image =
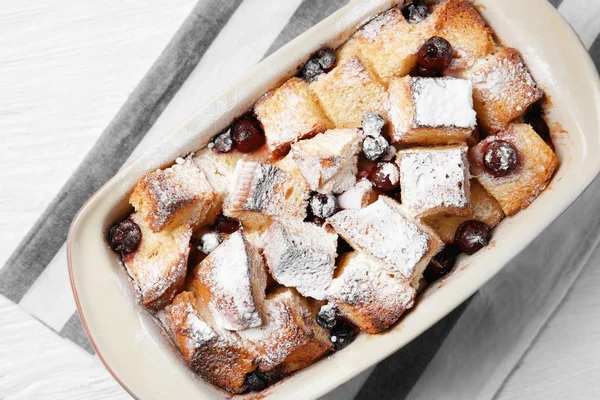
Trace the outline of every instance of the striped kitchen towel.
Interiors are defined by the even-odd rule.
[[[86,157],[0,271],[0,293],[31,313],[59,334],[93,353],[80,323],[70,289],[66,269],[65,241],[70,222],[83,203],[127,162],[171,128],[172,121],[183,119],[194,110],[182,101],[187,91],[201,89],[211,96],[218,88],[211,86],[216,74],[237,75],[345,4],[349,0],[272,0],[260,2],[247,0],[200,0],[191,14]],[[333,394],[330,398],[440,398],[454,390],[451,382],[470,382],[461,390],[459,398],[492,398],[565,294],[585,264],[591,262],[586,258],[598,244],[597,226],[600,222],[600,213],[593,200],[600,187],[597,180],[565,214],[497,277],[470,300],[408,346]],[[600,67],[600,0],[551,0],[573,26]],[[241,24],[249,7],[261,7],[275,23],[253,45],[250,54],[237,41],[252,24]],[[524,292],[531,281],[544,290],[533,301]],[[229,48],[231,59],[217,65],[218,52],[214,50],[223,46]],[[524,283],[520,290],[507,291],[505,286],[516,279]],[[561,229],[566,223],[571,227],[571,235],[576,241],[563,238]],[[502,310],[494,310],[492,299],[508,305]],[[458,355],[464,361],[459,365],[447,366]],[[505,318],[508,312],[519,310],[518,317]]]

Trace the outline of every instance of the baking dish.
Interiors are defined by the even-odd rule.
[[[549,116],[560,167],[549,187],[529,208],[506,220],[495,230],[492,244],[473,256],[461,259],[454,272],[443,281],[429,287],[413,310],[388,332],[373,336],[361,335],[352,345],[297,373],[264,392],[269,399],[288,398],[315,398],[331,390],[401,348],[451,311],[490,279],[560,214],[587,186],[600,170],[600,84],[597,72],[587,53],[572,30],[546,0],[479,0],[476,5],[501,41],[520,50],[537,82],[544,88],[552,105]],[[257,66],[237,83],[171,132],[154,148],[127,166],[97,192],[80,211],[72,224],[68,241],[68,257],[71,282],[80,316],[92,344],[109,371],[130,394],[139,399],[186,397],[201,399],[230,398],[230,394],[218,390],[194,375],[161,333],[150,316],[138,306],[116,255],[108,248],[104,236],[107,228],[130,210],[127,198],[136,182],[147,172],[170,163],[176,158],[206,145],[211,137],[248,109],[263,93],[287,79],[317,49],[325,44],[336,47],[373,15],[401,2],[386,0],[364,0],[351,3],[284,47]]]

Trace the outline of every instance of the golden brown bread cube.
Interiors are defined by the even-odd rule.
[[[435,7],[431,17],[435,26],[434,31],[434,35],[443,37],[451,44],[454,51],[454,58],[448,70],[459,70],[469,68],[479,59],[493,52],[495,44],[491,31],[486,25],[484,20],[468,0],[446,0]]]
[[[295,77],[289,80],[279,87],[269,92],[258,101],[254,107],[254,111],[264,130],[267,146],[272,153],[283,154],[288,150],[290,145],[298,140],[310,137],[334,127],[325,115],[313,94],[310,90],[307,82]]]
[[[131,253],[124,255],[123,260],[126,268],[140,295],[142,305],[151,310],[159,310],[168,305],[176,294],[184,288],[192,230],[189,225],[183,225],[170,230],[164,229],[159,232],[153,232],[139,213],[133,213],[130,218],[140,227],[142,237],[138,249]]]
[[[347,59],[341,60],[333,70],[326,74],[321,75],[316,81],[310,84],[310,88],[317,96],[321,105],[329,119],[334,123],[337,128],[355,128],[360,127],[364,115],[370,112],[375,112],[386,117],[388,110],[388,97],[384,87],[373,74],[363,64],[358,57],[352,56]]]
[[[497,200],[486,191],[476,178],[470,180],[470,191],[471,195],[470,200],[471,205],[469,216],[460,216],[444,213],[423,218],[423,222],[433,228],[441,239],[446,243],[453,243],[456,230],[460,224],[468,220],[477,220],[483,222],[493,229],[504,217],[504,213]]]
[[[293,287],[304,296],[320,300],[325,299],[325,292],[330,285],[335,267],[336,254],[338,236],[321,227],[309,222],[305,222],[295,219],[284,219],[272,223],[263,236],[263,254],[272,276],[278,283],[287,287]]]
[[[359,58],[378,75],[382,82],[387,83],[394,77],[401,77],[410,73],[417,64],[417,52],[423,43],[432,35],[432,25],[429,18],[416,24],[410,24],[404,17],[399,7],[394,7],[368,23],[354,35],[357,45],[360,50]]]
[[[344,209],[358,209],[363,208],[371,204],[377,200],[378,195],[374,188],[372,183],[368,179],[364,178],[357,182],[352,188],[337,196],[339,208]]]
[[[442,78],[403,77],[392,80],[389,86],[391,131],[390,135],[393,143],[430,145],[435,144],[452,144],[464,142],[470,137],[476,125],[476,113],[473,107],[472,86],[471,81],[446,77]]]
[[[334,129],[318,135],[311,139],[301,141],[291,146],[291,155],[302,175],[312,190],[327,194],[344,192],[353,186],[356,181],[358,158],[361,142],[361,137],[357,129]]]
[[[400,204],[386,196],[380,196],[376,202],[362,209],[350,209],[341,211],[326,220],[328,224],[355,249],[359,250],[379,261],[387,270],[403,279],[413,282],[418,281],[431,258],[442,248],[443,244],[432,229],[409,217],[408,211]]]
[[[480,60],[465,74],[473,83],[473,89],[474,103],[480,125],[490,134],[502,129],[512,121],[525,113],[530,106],[542,98],[544,92],[536,83],[532,77],[519,52],[513,48],[501,47],[495,53]]]
[[[422,218],[426,216],[445,212],[457,215],[468,215],[470,211],[470,186],[469,181],[470,175],[467,153],[469,148],[465,145],[460,146],[452,146],[421,148],[412,148],[398,151],[397,161],[400,171],[400,180],[402,203],[413,216]]]
[[[355,251],[341,256],[336,273],[336,277],[328,290],[328,298],[338,309],[341,315],[348,319],[363,331],[372,334],[379,333],[386,330],[399,319],[402,314],[413,306],[416,295],[416,291],[408,281],[401,279],[388,271],[373,259],[361,252]]]
[[[247,160],[251,157],[253,161],[265,162],[269,159],[271,155],[266,146],[257,151],[249,154],[244,153],[234,150],[228,153],[221,153],[212,148],[205,148],[197,152],[193,156],[193,161],[204,174],[207,180],[213,189],[214,197],[207,215],[205,223],[207,225],[214,223],[215,219],[222,209],[224,200],[228,193],[235,168],[239,160]]]
[[[240,393],[246,390],[246,374],[255,370],[253,351],[235,333],[224,330],[213,329],[203,318],[197,308],[197,300],[192,292],[183,292],[176,297],[171,305],[167,307],[167,327],[171,332],[183,356],[194,371],[207,381],[232,393]]]
[[[485,189],[498,201],[506,215],[510,216],[527,207],[533,202],[546,187],[558,165],[558,159],[553,151],[528,124],[511,124],[504,130],[493,136],[488,137],[474,147],[470,149],[471,171]],[[505,176],[497,177],[486,171],[483,162],[483,157],[489,144],[497,140],[506,141],[516,148],[518,154],[516,170]]]
[[[185,160],[180,164],[176,164],[169,168],[152,172],[144,176],[136,186],[130,198],[130,202],[138,213],[142,216],[152,231],[158,232],[164,229],[171,229],[184,225],[198,226],[204,222],[214,199],[214,193],[204,174],[195,164],[192,160]]]
[[[306,218],[306,212],[310,190],[306,182],[298,170],[290,155],[276,164],[264,164],[257,162],[239,160],[232,178],[231,191],[226,197],[223,208],[223,212],[226,216],[240,220],[244,226],[250,229],[262,230],[266,228],[273,217],[297,217],[302,219]]]
[[[194,292],[199,301],[198,306],[205,320],[209,321],[214,327],[235,331],[261,326],[267,277],[263,259],[256,248],[245,239],[245,235],[240,230],[232,234],[211,253],[195,268],[188,279],[188,289]]]
[[[257,356],[256,363],[261,371],[275,373],[282,377],[302,368],[306,367],[317,361],[333,348],[329,336],[328,331],[320,327],[316,322],[316,309],[293,289],[285,288],[280,288],[266,298],[264,305],[265,309],[265,323],[262,327],[238,332],[240,336],[251,343]]]

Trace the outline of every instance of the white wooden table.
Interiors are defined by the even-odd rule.
[[[1,266],[72,172],[167,43],[195,4],[197,0],[108,0],[101,2],[89,0],[22,0],[15,2],[5,0],[0,8],[0,259]],[[600,295],[600,266],[596,265],[585,269],[569,294],[499,393],[498,399],[600,398],[600,345]],[[53,333],[49,328],[0,295],[0,399],[49,398],[115,399],[128,397],[94,357]],[[221,45],[206,54],[194,74],[211,74],[210,85],[196,89],[195,105],[202,104],[259,60],[300,0],[245,0],[247,10],[262,9],[251,5],[262,3],[272,9],[268,17],[246,13],[224,29],[217,39]],[[582,28],[583,39],[594,38],[600,30],[598,14],[585,21],[575,19],[569,22]],[[137,152],[148,146],[164,131],[160,119]],[[357,385],[350,385],[335,394],[335,398],[351,398]],[[213,69],[214,62],[224,57],[231,59],[226,68]],[[189,113],[186,107],[181,107],[182,119]],[[585,5],[587,0],[564,0]]]

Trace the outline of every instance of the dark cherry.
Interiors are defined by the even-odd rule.
[[[363,153],[366,158],[371,161],[376,161],[380,159],[387,153],[389,148],[389,144],[387,140],[381,135],[375,136],[367,136],[363,141],[362,147]]]
[[[125,255],[134,252],[138,248],[142,238],[141,228],[132,220],[128,218],[114,225],[109,229],[108,236],[108,241],[110,246],[114,251]]]
[[[470,220],[462,223],[457,229],[455,233],[454,242],[460,249],[463,252],[470,255],[475,253],[488,244],[491,237],[491,233],[489,228],[485,223],[475,220]]]
[[[338,205],[336,197],[332,194],[328,194],[314,193],[311,197],[309,201],[309,207],[310,215],[318,218],[325,219],[330,217],[334,215],[338,210]]]
[[[486,170],[493,175],[497,177],[505,176],[514,171],[517,165],[518,157],[518,153],[515,147],[509,142],[501,140],[497,140],[490,143],[485,150],[483,157],[483,163]]]
[[[260,124],[252,115],[247,115],[235,121],[232,126],[232,134],[236,149],[244,153],[250,153],[259,149],[265,142],[264,133]]]
[[[534,130],[544,141],[549,142],[551,139],[550,130],[543,116],[543,112],[540,106],[536,104],[530,110],[524,117],[526,123],[530,125]]]
[[[453,269],[460,251],[459,245],[453,244],[449,244],[433,258],[427,267],[424,273],[424,278],[429,284],[445,276]]]
[[[414,0],[408,4],[403,7],[402,12],[404,16],[409,23],[418,23],[422,21],[427,18],[430,14],[429,8],[425,1],[421,0]]]
[[[230,234],[235,232],[240,229],[240,224],[237,220],[227,217],[222,214],[219,214],[216,219],[214,226],[215,231],[226,234]]]
[[[329,305],[321,307],[316,317],[316,322],[317,320],[318,325],[325,329],[332,329],[336,325],[338,314],[336,308]]]
[[[234,142],[233,137],[231,132],[231,128],[230,128],[215,137],[213,142],[215,150],[221,153],[227,153],[233,150],[234,146]]]
[[[338,318],[334,327],[331,328],[330,339],[332,343],[335,350],[338,351],[344,348],[354,341],[359,332],[358,328],[346,320],[342,318]]]
[[[364,136],[371,136],[375,137],[380,136],[385,125],[385,119],[375,112],[371,112],[366,114],[363,118],[361,126],[362,126]]]
[[[324,47],[317,52],[315,57],[318,61],[322,68],[325,72],[329,72],[335,66],[336,60],[336,52],[332,49],[328,47]]]
[[[222,243],[222,239],[218,232],[206,232],[200,237],[198,241],[197,250],[198,250],[207,255],[211,253]]]
[[[430,70],[442,71],[448,67],[452,61],[453,57],[453,50],[451,44],[443,38],[438,36],[434,36],[429,39],[422,45],[417,54],[417,62],[420,67]]]
[[[442,73],[440,70],[434,69],[430,69],[419,66],[417,66],[417,71],[416,75],[420,77],[426,77],[431,78],[442,77]]]
[[[310,58],[304,65],[301,71],[301,75],[303,79],[310,83],[316,80],[319,76],[325,72],[319,60],[315,58]]]
[[[375,188],[385,192],[393,191],[399,187],[399,172],[398,168],[396,164],[391,162],[379,162],[372,168],[368,176],[368,178],[371,182]]]
[[[258,369],[251,372],[246,375],[245,381],[245,385],[248,391],[253,392],[259,392],[263,390],[269,386],[269,380],[267,376]]]

